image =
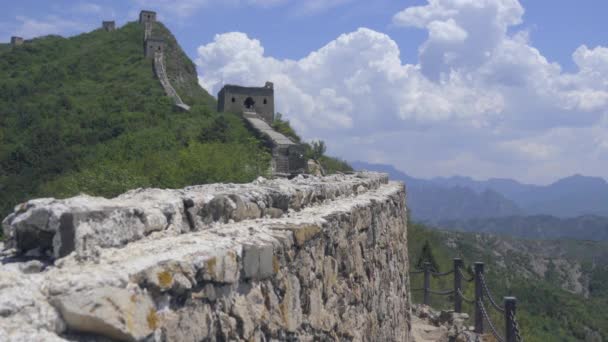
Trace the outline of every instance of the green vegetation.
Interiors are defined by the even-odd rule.
[[[220,115],[215,112],[215,100],[197,85],[195,68],[160,23],[154,28],[169,41],[168,72],[186,102],[192,106],[191,112],[186,113],[176,110],[153,74],[152,61],[143,57],[143,28],[134,22],[114,32],[95,31],[68,39],[52,36],[36,39],[20,47],[2,52],[0,59],[0,213],[3,217],[18,203],[30,198],[43,196],[66,197],[83,192],[94,195],[113,196],[135,187],[182,187],[186,185],[213,182],[248,182],[268,172],[269,152],[248,131],[239,116],[228,113]]]
[[[440,272],[449,271],[453,266],[453,258],[462,257],[470,276],[472,262],[481,261],[485,263],[486,277],[488,284],[496,300],[502,301],[502,296],[513,295],[518,298],[518,319],[526,341],[576,341],[585,340],[589,330],[598,332],[605,341],[608,337],[608,295],[607,291],[608,269],[605,263],[587,266],[587,275],[591,278],[589,298],[568,292],[560,288],[560,283],[555,281],[556,273],[549,270],[548,280],[523,271],[530,267],[531,260],[525,255],[514,253],[504,256],[505,265],[498,263],[497,252],[492,245],[478,243],[480,234],[444,232],[430,229],[422,225],[410,224],[408,230],[410,260],[418,260],[421,256],[426,241],[430,244]],[[453,285],[451,276],[445,277],[431,277],[431,288],[437,290],[451,289]],[[453,297],[431,296],[431,305],[438,309],[452,309]],[[411,275],[411,288],[423,288],[423,275]],[[503,317],[494,311],[492,318],[501,332],[504,328]],[[474,298],[474,283],[467,283],[464,293],[467,298]],[[414,302],[422,303],[422,292],[415,290],[412,294]],[[465,310],[473,317],[472,306],[464,303]]]
[[[9,44],[4,43],[0,43],[0,53],[2,53],[10,50],[11,49],[11,45]]]
[[[316,160],[322,167],[326,174],[330,174],[338,172],[352,172],[353,168],[346,161],[325,155],[326,149],[326,144],[322,141],[313,141],[310,143],[304,143],[306,150],[306,158]],[[303,143],[301,138],[291,126],[288,120],[284,120],[281,113],[276,113],[274,121],[272,125],[273,129],[292,139],[294,142]]]
[[[284,135],[292,140],[297,143],[303,142],[301,138],[295,131],[291,126],[289,121],[283,119],[283,115],[281,113],[277,112],[275,116],[274,120],[272,124],[272,128],[276,131]]]
[[[217,114],[215,99],[199,86],[195,65],[184,53],[171,33],[160,22],[153,25],[153,36],[159,36],[166,41],[166,66],[169,79],[184,101],[192,107],[190,112],[183,112],[175,108],[154,75],[152,61],[143,57],[143,27],[136,23],[130,23],[113,32],[98,30],[67,39],[57,36],[48,36],[28,41],[22,46],[13,48],[8,44],[0,44],[0,216],[5,217],[16,204],[35,197],[48,196],[62,198],[82,193],[111,197],[133,188],[144,187],[177,188],[189,185],[216,182],[248,182],[261,175],[268,176],[270,156],[268,148],[247,129],[239,115],[232,113]],[[352,170],[345,162],[321,155],[320,162],[330,172]],[[300,138],[285,120],[278,114],[275,128],[300,143]]]
[[[415,266],[418,270],[425,270],[425,263],[429,263],[430,270],[437,272],[439,268],[430,244],[428,240],[425,241],[421,250],[418,256]]]

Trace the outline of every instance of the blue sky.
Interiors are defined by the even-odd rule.
[[[0,39],[6,41],[14,34],[27,38],[53,33],[67,36],[95,29],[103,19],[114,19],[120,24],[135,19],[140,9],[153,9],[173,32],[184,49],[198,65],[201,84],[214,95],[225,82],[259,86],[267,80],[275,81],[278,108],[306,138],[327,140],[331,153],[347,159],[393,164],[406,172],[422,177],[461,174],[478,178],[509,177],[529,182],[544,183],[575,173],[608,177],[608,24],[602,16],[608,13],[608,1],[428,0],[405,1],[387,0],[226,0],[18,1],[3,1],[0,16]]]

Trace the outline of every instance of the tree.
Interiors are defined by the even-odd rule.
[[[430,263],[431,271],[438,272],[439,267],[433,253],[432,248],[428,240],[426,240],[423,246],[420,254],[416,263],[416,267],[419,269],[424,269],[424,263],[426,262]]]
[[[325,141],[319,140],[317,141],[312,141],[311,146],[312,159],[316,160],[317,161],[325,154],[326,150],[326,146],[324,142]]]

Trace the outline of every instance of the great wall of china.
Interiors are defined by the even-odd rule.
[[[34,199],[20,205],[1,223],[5,240],[0,246],[0,336],[9,341],[283,341],[348,340],[359,341],[384,340],[411,341],[411,319],[405,190],[403,184],[389,181],[387,175],[374,173],[343,174],[321,177],[301,174],[305,166],[301,146],[270,127],[274,115],[274,94],[271,82],[260,88],[233,87],[241,90],[220,92],[217,102],[229,101],[237,107],[218,106],[218,111],[241,112],[246,123],[270,144],[273,157],[272,174],[280,178],[272,180],[261,178],[250,184],[216,184],[192,186],[182,189],[136,189],[111,199],[82,195],[62,200],[51,198]],[[142,11],[139,20],[144,26],[144,50],[146,57],[153,58],[154,71],[167,95],[182,109],[189,110],[170,83],[165,64],[165,42],[153,36],[154,12]],[[101,25],[105,31],[115,31],[115,23],[107,21]]]
[[[171,84],[166,71],[165,56],[166,43],[161,39],[153,37],[153,26],[156,22],[156,13],[151,11],[141,11],[139,18],[139,23],[144,25],[144,51],[146,57],[153,58],[154,71],[162,86],[167,96],[168,96],[173,100],[175,105],[179,108],[186,111],[190,111],[190,106],[184,103],[177,92]]]
[[[485,283],[483,262],[475,262],[475,275],[468,280],[461,271],[463,261],[456,257],[453,270],[438,274],[429,269],[409,270],[405,188],[402,183],[389,181],[387,175],[365,172],[318,177],[306,174],[303,146],[274,130],[274,83],[268,82],[262,87],[224,86],[218,95],[218,112],[239,112],[250,129],[264,139],[272,152],[271,180],[260,178],[251,184],[216,184],[192,186],[182,189],[136,189],[111,199],[82,195],[67,199],[41,198],[19,204],[2,223],[4,241],[0,241],[0,342],[7,341],[278,341],[395,341],[478,340],[484,334],[484,321],[497,341],[523,341],[516,317],[516,297],[504,297],[504,307],[500,306]],[[157,13],[142,10],[138,22],[144,25],[144,56],[152,59],[155,74],[165,92],[181,110],[190,111],[171,84],[165,65],[166,42],[152,35]],[[435,313],[428,306],[430,295],[453,296],[454,310]],[[430,276],[454,276],[454,289],[440,290],[430,288]],[[485,308],[492,308],[506,315],[504,335],[493,324]],[[464,327],[468,315],[462,312],[462,302],[474,304],[475,327]],[[475,282],[475,299],[467,299],[462,292],[462,280]],[[424,288],[410,289],[410,274],[424,274]],[[416,305],[412,316],[411,291],[423,291],[425,305]],[[109,32],[116,31],[115,21],[104,21],[101,28]],[[14,36],[10,43],[15,49],[27,42],[23,38]]]
[[[364,340],[409,341],[410,313],[405,192],[403,184],[389,181],[386,175],[371,173],[323,177],[300,176],[293,179],[258,180],[249,184],[218,184],[194,186],[179,190],[137,189],[112,199],[81,196],[63,200],[37,199],[22,204],[2,223],[7,245],[0,272],[0,335],[15,341],[89,341],[104,338],[125,341],[177,341],[230,340],[255,341],[282,340]]]

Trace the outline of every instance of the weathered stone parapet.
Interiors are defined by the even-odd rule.
[[[11,339],[26,330],[32,336],[48,336],[59,341],[69,338],[76,341],[99,337],[121,340],[179,341],[226,340],[249,341],[300,340],[408,341],[410,320],[405,195],[403,184],[387,181],[386,176],[375,174],[359,174],[292,180],[261,181],[244,185],[206,185],[177,190],[136,190],[107,201],[114,204],[136,198],[141,202],[157,203],[161,193],[166,204],[157,207],[161,211],[180,201],[167,200],[177,198],[199,203],[194,215],[201,215],[201,229],[190,229],[185,233],[176,227],[149,235],[121,247],[99,248],[85,258],[73,253],[56,261],[40,273],[24,274],[16,264],[0,266],[0,332]],[[269,205],[280,202],[282,215],[276,218],[266,217],[220,220],[207,225],[203,218],[212,215],[203,208],[220,195],[236,204],[231,195],[239,196],[242,202]],[[26,310],[18,309],[13,297],[17,292],[27,303]],[[189,221],[184,215],[171,224]],[[226,218],[226,212],[218,210],[218,217]],[[193,223],[182,223],[184,228]]]
[[[279,217],[292,210],[296,210],[327,200],[333,200],[341,196],[348,196],[377,188],[388,181],[387,176],[371,173],[354,176],[332,176],[324,178],[297,178],[293,180],[259,180],[250,184],[221,184],[194,186],[179,190],[141,189],[131,191],[112,199],[108,199],[83,195],[63,200],[50,198],[32,200],[17,206],[14,213],[8,216],[3,222],[4,235],[9,246],[16,248],[18,253],[35,253],[59,258],[75,251],[85,256],[98,247],[118,247],[140,239],[154,232],[166,231],[176,234],[206,229],[217,223],[225,223],[265,217]]]

